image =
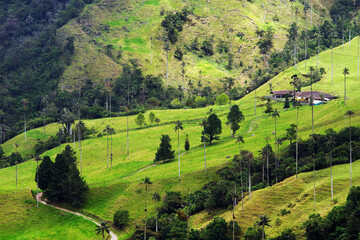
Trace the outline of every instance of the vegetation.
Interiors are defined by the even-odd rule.
[[[154,160],[155,162],[162,161],[171,160],[175,158],[174,154],[175,150],[172,150],[172,147],[170,143],[171,139],[170,139],[169,135],[162,135],[161,142],[159,147],[155,155],[155,159]]]

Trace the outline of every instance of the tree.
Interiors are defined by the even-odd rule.
[[[110,233],[110,229],[107,221],[103,220],[101,220],[100,225],[96,226],[96,234],[98,235],[102,235],[103,240],[105,239],[105,232],[109,234]]]
[[[142,179],[142,184],[144,184],[145,188],[145,210],[144,208],[145,214],[145,219],[144,236],[144,240],[146,240],[147,224],[147,192],[150,184],[151,186],[152,182],[150,181],[150,177],[144,177],[146,178]]]
[[[60,123],[64,125],[67,133],[70,133],[70,129],[72,124],[75,122],[75,118],[74,114],[70,112],[67,108],[64,108],[62,111],[60,119]]]
[[[144,113],[139,113],[136,118],[135,120],[136,124],[140,126],[141,127],[145,122],[145,118],[143,114]]]
[[[226,222],[223,218],[219,217],[215,217],[212,222],[211,222],[206,226],[204,234],[204,240],[215,240],[213,239],[222,240],[229,240],[229,238],[227,235],[228,231],[228,227]]]
[[[251,152],[247,150],[242,150],[241,152],[241,156],[244,157],[244,158],[247,163],[248,167],[248,171],[249,187],[249,199],[251,199],[251,166],[254,158],[252,152]]]
[[[286,94],[284,106],[284,110],[285,109],[291,108],[290,107],[289,97],[288,94]]]
[[[289,129],[288,127],[286,130],[286,139],[290,141],[290,145],[291,145],[293,140],[296,140],[297,129],[297,125],[293,124],[291,124]]]
[[[296,178],[297,180],[298,172],[298,155],[299,157],[298,153],[299,151],[298,147],[299,149],[298,140],[298,126],[299,112],[299,108],[300,104],[299,102],[295,100],[294,103],[294,107],[295,105],[297,109],[297,113],[296,130]]]
[[[333,201],[333,179],[332,162],[332,155],[331,153],[333,149],[333,147],[335,144],[334,136],[330,135],[327,138],[326,144],[328,148],[330,161],[330,167],[331,183],[331,197]]]
[[[162,121],[158,118],[156,118],[155,121],[157,125]]]
[[[260,219],[257,223],[257,227],[258,226],[262,228],[262,238],[263,240],[265,239],[265,235],[264,228],[266,226],[270,226],[270,224],[269,224],[271,220],[265,215],[261,216],[260,215]]]
[[[270,184],[270,180],[269,167],[269,150],[270,146],[269,143],[270,137],[268,136],[265,138],[266,142],[266,156],[267,160],[266,158],[267,164],[267,186],[271,185]]]
[[[154,192],[152,196],[152,200],[154,200],[155,204],[155,208],[156,214],[155,212],[156,224],[156,232],[158,232],[158,214],[157,203],[161,201],[161,197],[159,193],[155,192]]]
[[[161,142],[159,147],[156,152],[154,161],[156,162],[161,161],[171,160],[174,159],[174,150],[172,150],[172,147],[170,143],[171,139],[170,139],[169,135],[162,135]]]
[[[350,110],[348,110],[345,115],[347,115],[349,118],[349,127],[350,125],[349,129],[350,131],[349,138],[349,150],[350,166],[350,189],[352,186],[352,146],[351,142],[352,138],[351,119],[351,115],[352,117],[355,113],[354,111]]]
[[[178,161],[179,177],[179,181],[180,179],[180,143],[179,136],[180,130],[183,130],[183,125],[182,121],[176,121],[174,129],[175,132],[178,132]]]
[[[242,122],[245,118],[238,105],[233,105],[228,115],[227,116],[228,121],[232,130],[232,137],[234,138],[236,131],[239,130],[240,126],[240,122]]]
[[[205,126],[203,131],[204,131],[205,136],[202,137],[205,137],[205,141],[208,141],[212,146],[212,142],[215,140],[219,140],[220,138],[218,135],[222,133],[222,130],[221,121],[217,116],[217,115],[213,113],[213,114],[210,115],[206,121],[207,125],[208,126]],[[203,142],[203,139],[202,140]]]
[[[216,97],[216,102],[215,100],[216,105],[224,105],[230,102],[230,100],[228,96],[224,93],[221,94]]]
[[[156,118],[155,114],[152,112],[150,112],[149,116],[149,120],[151,124],[151,125],[155,122]]]
[[[343,71],[344,79],[344,104],[346,107],[346,97],[347,99],[346,94],[346,76],[349,75],[349,69],[345,67]]]
[[[205,140],[206,142],[205,133],[205,129],[208,125],[209,126],[207,122],[207,121],[206,117],[205,119],[203,119],[201,123],[199,125],[203,127],[202,135],[202,139],[204,148],[204,153],[205,169],[205,174],[207,170],[206,167],[206,151]]]
[[[227,77],[222,80],[223,84],[223,87],[225,92],[228,91],[229,93],[230,109],[231,107],[231,97],[230,93],[232,88],[235,84],[235,79],[231,77]]]
[[[190,147],[189,137],[188,134],[186,134],[185,145],[184,147],[186,152],[189,151]]]
[[[81,177],[76,165],[76,158],[75,153],[70,146],[66,146],[64,151],[56,156],[55,162],[52,166],[52,175],[51,180],[45,193],[46,197],[51,201],[68,203],[75,207],[77,207],[85,201],[87,193],[89,189],[84,179]]]
[[[260,54],[264,55],[263,56],[264,68],[268,67],[267,59],[267,55],[273,47],[273,43],[274,31],[270,26],[266,31],[267,32],[257,31],[257,33],[260,38],[258,42],[257,41],[257,46],[258,46],[260,50]],[[262,34],[259,34],[260,33]]]
[[[119,210],[114,214],[113,221],[113,222],[115,226],[120,228],[125,229],[125,227],[129,222],[129,211],[127,210]]]
[[[242,208],[242,212],[244,208],[243,203],[243,187],[242,170],[241,153],[241,143],[244,143],[244,139],[243,136],[239,135],[237,138],[236,143],[239,143],[239,160],[240,174],[240,178],[241,190],[241,194]]]
[[[273,110],[270,98],[268,98],[266,104],[265,105],[266,109],[265,109],[264,113],[268,113],[269,115],[270,116],[273,111]]]
[[[40,164],[35,176],[35,180],[38,184],[38,186],[41,190],[46,191],[47,191],[48,188],[52,178],[52,173],[53,163],[50,158],[51,157],[45,156],[44,157],[41,163]]]

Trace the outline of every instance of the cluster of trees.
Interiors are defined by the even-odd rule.
[[[48,156],[44,157],[36,172],[35,181],[40,189],[44,191],[44,197],[50,201],[67,203],[72,206],[79,207],[86,199],[86,195],[89,189],[84,179],[80,176],[80,172],[77,168],[77,163],[75,153],[70,146],[66,146],[64,151],[57,155],[54,163]]]
[[[1,44],[0,53],[0,96],[2,100],[0,103],[0,143],[18,134],[21,130],[23,126],[23,115],[26,110],[28,119],[33,119],[32,125],[38,126],[36,118],[42,110],[42,99],[46,96],[54,94],[58,86],[58,80],[62,73],[65,66],[71,62],[71,57],[74,51],[74,38],[69,38],[62,42],[56,40],[56,30],[73,18],[78,16],[85,5],[94,2],[91,0],[72,0],[68,1],[58,0],[54,0],[38,1],[34,0],[26,1],[17,0],[13,1],[1,1],[0,6],[0,40]],[[22,99],[27,99],[29,103],[27,104],[26,109],[23,108]]]
[[[322,217],[318,214],[314,214],[310,215],[308,220],[304,222],[303,226],[305,230],[305,235],[308,240],[314,240],[327,239],[331,240],[340,239],[358,239],[360,232],[360,187],[352,187],[347,197],[346,203],[342,205],[334,207],[326,217]]]
[[[0,168],[3,168],[16,165],[20,163],[24,162],[24,160],[20,153],[16,151],[11,154],[10,156],[6,157],[4,154],[4,152],[1,146],[0,147]],[[15,144],[15,148],[19,147],[18,146],[18,144]]]

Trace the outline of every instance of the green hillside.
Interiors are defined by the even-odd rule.
[[[121,64],[126,63],[131,59],[137,59],[145,74],[162,75],[165,82],[166,68],[166,55],[163,38],[165,33],[161,23],[165,16],[170,12],[180,11],[186,6],[192,8],[194,14],[188,17],[188,21],[179,34],[178,43],[170,45],[169,56],[169,80],[165,83],[176,86],[185,84],[182,74],[182,62],[174,58],[175,49],[180,49],[184,54],[183,60],[185,64],[185,79],[198,81],[201,77],[203,82],[212,86],[219,86],[219,80],[225,77],[234,77],[239,83],[250,79],[248,74],[263,66],[259,49],[255,46],[258,39],[256,35],[256,29],[266,29],[270,27],[275,30],[274,49],[279,50],[283,48],[287,38],[287,30],[290,24],[295,21],[295,9],[299,8],[298,25],[304,30],[304,21],[303,5],[297,1],[292,4],[286,3],[281,5],[265,1],[225,1],[216,0],[212,1],[176,0],[148,0],[143,4],[143,0],[131,1],[125,0],[119,1],[109,0],[87,6],[79,18],[75,19],[58,31],[60,39],[65,39],[70,36],[75,36],[75,53],[71,65],[66,68],[59,85],[67,89],[74,88],[78,83],[78,78],[86,78],[101,83],[107,78],[113,78],[118,76],[121,70]],[[190,50],[191,43],[197,36],[200,46],[203,41],[213,39],[215,55],[201,57]],[[331,5],[330,1],[313,1],[314,11],[312,15],[312,24],[317,21],[319,8],[327,14]],[[217,49],[223,45],[228,47],[230,53],[234,55],[234,70],[226,70],[229,53],[219,53]],[[116,57],[120,50],[121,58]]]
[[[125,239],[135,230],[135,223],[140,223],[142,218],[144,202],[143,203],[144,192],[139,180],[149,175],[153,183],[150,192],[157,191],[163,195],[166,190],[177,190],[185,194],[193,191],[212,179],[216,179],[214,172],[228,163],[238,150],[238,146],[230,136],[230,129],[224,124],[221,139],[211,146],[207,146],[207,164],[210,171],[205,176],[202,145],[200,141],[201,129],[198,124],[207,114],[211,107],[221,118],[223,124],[230,106],[213,106],[201,109],[152,111],[161,119],[161,125],[136,128],[134,117],[130,117],[130,160],[126,159],[126,118],[86,120],[85,124],[99,131],[103,130],[107,124],[111,124],[117,132],[113,137],[113,145],[114,159],[112,168],[106,169],[106,137],[93,138],[83,141],[83,175],[90,186],[89,200],[82,210],[108,220],[112,220],[113,213],[120,208],[129,209],[132,222],[126,233],[122,232],[118,235]],[[274,224],[278,217],[280,224],[268,229],[270,236],[274,236],[287,227],[297,227],[313,212],[311,173],[304,173],[297,181],[292,177],[268,189],[256,191],[252,200],[245,203],[246,211],[242,214],[238,205],[236,214],[243,228],[252,224],[260,214],[265,213],[269,215]],[[344,114],[348,108],[358,112],[360,107],[357,93],[359,84],[357,80],[357,38],[352,41],[350,49],[347,45],[334,49],[334,84],[331,86],[331,73],[330,68],[331,50],[320,54],[320,67],[324,67],[327,72],[321,81],[313,85],[314,89],[340,96],[337,100],[315,107],[315,131],[320,134],[330,127],[339,130],[346,126]],[[257,152],[265,143],[265,136],[272,135],[275,120],[263,113],[262,101],[258,101],[257,115],[254,115],[254,93],[251,93],[237,102],[247,119],[241,125],[240,133],[245,137],[245,143],[242,148]],[[20,208],[24,202],[32,202],[35,207],[35,201],[30,200],[30,189],[35,189],[34,175],[37,162],[29,161],[18,166],[19,184],[15,189],[15,167],[0,169],[1,199],[9,199],[9,195],[16,194],[20,200],[8,203]],[[172,145],[175,150],[177,136],[173,129],[175,120],[184,120],[184,130],[180,135],[182,154],[185,134],[189,134],[191,149],[188,153],[181,156],[181,182],[177,177],[177,161],[156,165],[152,164],[161,134],[169,134],[172,139]],[[328,168],[317,172],[317,212],[325,215],[333,206],[329,193]],[[338,204],[344,203],[348,188],[348,165],[335,166],[335,195]],[[294,73],[304,73],[304,63],[300,63],[298,69],[290,68],[271,80],[274,90],[291,89],[290,78]],[[311,107],[301,106],[299,128],[301,137],[305,139],[311,132]],[[278,121],[278,134],[283,135],[290,124],[296,122],[296,109],[280,110],[280,117]],[[345,66],[351,70],[347,82],[349,99],[346,108],[343,103],[343,78],[342,71]],[[191,218],[193,227],[202,227],[208,220],[205,213],[200,213]],[[19,136],[2,145],[10,153],[13,142],[22,141],[24,136]],[[1,235],[17,234],[26,240],[26,235],[11,229],[2,229]],[[257,90],[257,96],[269,95],[269,86],[266,84]],[[277,215],[281,209],[290,208],[291,214],[281,217]],[[59,151],[59,147],[43,154],[54,158]],[[316,66],[317,61],[315,57],[307,61],[307,66]],[[28,225],[23,226],[32,235],[38,234]],[[56,131],[56,125],[47,126],[49,134]],[[359,185],[359,177],[355,169],[354,182]],[[359,126],[358,116],[353,117],[353,125]],[[275,103],[274,108],[282,109],[283,103]],[[149,212],[154,214],[154,205],[150,203]],[[225,212],[223,216],[229,221],[231,214]],[[35,129],[33,134],[42,132],[42,129]],[[24,215],[22,219],[28,219],[31,215]],[[354,169],[358,168],[359,163],[355,162]],[[26,152],[26,147],[18,149]],[[86,234],[83,239],[89,239]],[[148,111],[145,116],[148,120]],[[296,206],[290,207],[289,203]]]

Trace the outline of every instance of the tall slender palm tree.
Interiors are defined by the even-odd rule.
[[[266,154],[267,160],[266,158],[267,164],[267,183],[268,187],[270,185],[270,181],[269,168],[269,142],[270,138],[268,135],[265,140],[266,140],[267,145],[266,146]]]
[[[100,225],[96,226],[96,234],[98,235],[102,235],[103,240],[105,239],[105,232],[109,234],[110,233],[110,229],[107,221],[103,220],[101,220]]]
[[[249,199],[251,199],[251,167],[254,157],[253,158],[253,153],[247,150],[243,150],[241,155],[246,159],[248,166],[248,171],[249,187]]]
[[[265,239],[265,235],[264,228],[266,226],[272,226],[269,223],[272,221],[265,215],[261,216],[260,215],[260,220],[256,223],[257,225],[258,226],[262,228],[262,238],[263,240]]]
[[[161,198],[160,194],[158,192],[154,192],[152,196],[152,200],[154,200],[155,204],[155,208],[156,214],[155,212],[156,224],[156,232],[158,232],[158,214],[157,203],[160,202]]]
[[[267,158],[267,146],[264,147],[260,150],[258,151],[260,158],[261,156],[262,164],[262,181],[264,184],[265,178],[265,162]]]
[[[25,143],[26,145],[27,136],[27,132],[26,117],[26,109],[28,102],[28,100],[26,99],[22,99],[21,101],[23,105],[24,113],[24,129]]]
[[[351,120],[351,116],[352,116],[356,113],[352,110],[348,110],[345,115],[347,115],[349,118],[350,133],[349,140],[349,150],[350,166],[350,189],[352,185],[352,143],[351,145],[352,137]]]
[[[333,147],[335,144],[335,140],[334,136],[330,135],[327,139],[326,144],[329,150],[330,166],[331,183],[331,197],[333,201],[333,179],[332,162],[332,153],[331,155]]]
[[[311,91],[310,103],[312,110],[312,140],[313,142],[312,147],[312,151],[313,169],[313,189],[314,195],[313,193],[314,199],[314,209],[316,209],[316,175],[315,170],[316,170],[315,153],[315,141],[314,122],[314,107],[313,90],[312,85],[313,85],[314,67],[312,66],[310,67],[310,71]]]
[[[346,94],[346,76],[349,75],[349,69],[345,67],[343,71],[344,79],[344,104],[346,107],[346,97],[347,99]]]
[[[279,151],[280,153],[279,149],[280,145],[284,144],[283,143],[283,140],[280,138],[279,137],[276,141],[277,149],[277,161],[276,176],[276,184],[278,181],[278,174],[277,170],[279,169],[280,165],[280,158]]]
[[[142,184],[146,185],[145,186],[146,195],[145,196],[145,221],[144,236],[144,240],[146,240],[147,223],[147,192],[150,184],[151,186],[152,182],[150,181],[150,177],[144,177],[146,178],[142,179]]]
[[[243,199],[243,186],[242,171],[241,150],[241,143],[244,143],[244,139],[243,136],[239,135],[237,137],[236,143],[239,143],[239,159],[240,175],[241,192],[242,209],[242,211],[244,210]]]
[[[206,152],[205,137],[205,127],[210,125],[207,124],[207,119],[205,119],[207,118],[203,119],[199,125],[203,127],[203,139],[204,153],[205,169],[205,173],[207,172],[206,163]]]
[[[108,125],[106,125],[106,129],[104,130],[106,130],[107,138],[107,167],[108,169],[109,157],[109,130],[110,126]]]
[[[296,131],[296,180],[298,176],[298,146],[299,148],[298,143],[298,125],[299,113],[299,109],[300,105],[299,101],[294,100],[296,101],[294,102],[297,109],[297,116]]]
[[[277,132],[277,127],[276,129],[277,125],[276,118],[281,116],[280,115],[280,114],[278,110],[276,108],[275,110],[272,114],[273,119],[274,117],[275,123],[275,130],[274,134],[275,140],[275,150],[276,152],[277,140],[277,136],[276,138]],[[278,160],[276,156],[275,158],[275,163],[276,179],[276,184],[277,182],[277,174]]]
[[[182,121],[176,121],[175,124],[174,131],[178,133],[178,161],[179,177],[179,181],[180,179],[180,143],[179,136],[180,130],[183,130],[183,125]]]

